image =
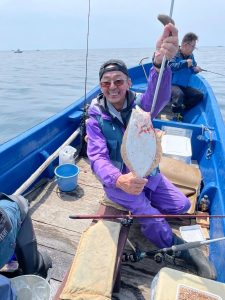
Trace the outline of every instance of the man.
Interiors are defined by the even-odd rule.
[[[7,195],[0,192],[0,269],[7,263],[15,252],[16,257],[19,263],[19,267],[24,275],[29,274],[33,274],[41,276],[45,278],[47,277],[48,269],[52,267],[52,263],[50,257],[45,253],[40,253],[37,248],[37,243],[31,219],[28,210],[28,202],[23,196]]]
[[[183,38],[181,45],[175,57],[169,61],[169,65],[173,73],[172,80],[172,94],[171,98],[172,104],[172,111],[175,113],[182,113],[185,109],[188,110],[195,106],[201,101],[202,101],[204,96],[202,92],[194,88],[188,86],[190,78],[192,74],[196,74],[202,71],[202,70],[197,64],[194,57],[193,52],[196,47],[196,43],[198,39],[197,35],[191,32],[186,34]]]
[[[156,50],[153,61],[154,66],[151,70],[146,91],[139,100],[137,94],[129,90],[131,83],[126,65],[121,60],[109,60],[101,66],[99,73],[100,84],[102,92],[92,102],[88,112],[89,116],[86,126],[88,139],[87,148],[87,152],[91,165],[93,171],[102,183],[106,195],[109,199],[135,214],[177,214],[184,213],[190,208],[190,202],[171,182],[156,169],[147,178],[138,178],[128,170],[121,158],[120,149],[124,132],[129,121],[132,109],[138,102],[142,109],[149,112],[153,101],[153,97],[158,77],[159,70],[164,54],[168,60],[173,57],[178,48],[177,29],[171,24],[166,25],[162,36],[156,44]],[[143,234],[159,248],[168,247],[181,240],[174,236],[168,222],[163,218],[146,218],[139,220]],[[171,85],[171,71],[169,67],[166,67],[159,90],[158,99],[151,117],[154,118],[167,103],[170,99]],[[192,262],[193,258],[187,258]]]

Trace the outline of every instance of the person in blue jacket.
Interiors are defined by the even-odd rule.
[[[190,78],[192,74],[196,74],[202,71],[201,67],[197,66],[197,62],[196,62],[194,57],[193,52],[196,48],[196,44],[198,37],[195,33],[189,32],[183,37],[181,45],[177,53],[174,58],[169,61],[169,65],[171,68],[173,74],[172,77],[172,94],[171,92],[172,111],[175,113],[181,113],[185,110],[189,110],[203,100],[204,95],[201,91],[194,88],[188,86]]]
[[[27,199],[19,195],[7,195],[3,193],[0,193],[0,269],[8,262],[15,252],[18,263],[23,275],[32,274],[38,275],[46,278],[48,274],[48,270],[52,267],[52,262],[47,253],[41,253],[37,247],[37,242],[34,231],[31,218],[29,212]],[[1,279],[0,281],[0,290],[1,288]]]

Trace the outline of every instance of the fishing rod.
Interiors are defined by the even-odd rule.
[[[198,247],[212,243],[220,241],[225,240],[225,237],[221,237],[219,238],[211,239],[207,240],[191,242],[189,242],[177,245],[174,245],[168,248],[166,248],[160,249],[160,252],[165,253],[169,251],[171,251],[176,252],[181,251]]]
[[[174,253],[177,252],[181,251],[185,251],[189,249],[198,248],[204,245],[205,245],[225,240],[225,237],[219,237],[221,238],[210,239],[202,241],[186,242],[182,244],[177,245],[173,245],[170,247],[158,249],[147,251],[141,251],[139,247],[138,246],[134,247],[132,244],[132,249],[133,251],[129,254],[125,252],[122,261],[127,262],[125,261],[137,262],[145,258],[146,257],[153,258],[157,263],[161,263],[165,260],[169,259],[170,264],[175,262],[170,258],[170,260],[169,257],[173,257]]]
[[[223,74],[212,71],[204,69],[201,68],[201,72],[202,71],[214,74],[225,77],[225,75]]]
[[[154,95],[151,110],[151,115],[154,110],[158,96],[160,86],[163,73],[165,68],[166,62],[166,57],[164,54],[163,59],[161,65],[160,71],[159,72],[158,79],[157,81]],[[167,21],[170,19],[173,24],[175,22],[172,19],[173,10],[174,4],[174,0],[171,0],[170,10],[169,19],[168,17]],[[160,20],[161,22],[163,21],[161,20]]]
[[[69,218],[72,219],[124,219],[128,218],[126,219],[149,218],[181,218],[185,219],[198,218],[225,218],[225,215],[211,215],[203,214],[199,215],[193,214],[188,214],[184,215],[182,214],[178,215],[164,214],[151,214],[153,215],[145,214],[135,214],[137,215],[130,214],[112,215],[113,214],[103,215],[95,214],[97,215],[92,214],[90,215],[70,215]]]

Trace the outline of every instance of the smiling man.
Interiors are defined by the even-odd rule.
[[[153,57],[153,66],[150,71],[147,88],[143,95],[137,94],[129,90],[131,83],[126,65],[123,61],[116,59],[112,59],[104,63],[101,67],[99,73],[101,92],[92,102],[88,111],[89,118],[87,120],[86,127],[88,140],[87,145],[87,152],[90,162],[92,170],[101,182],[103,186],[107,199],[111,200],[115,205],[119,205],[135,214],[147,214],[151,215],[156,214],[178,214],[187,212],[190,206],[189,199],[184,196],[157,168],[145,178],[136,177],[123,162],[120,151],[123,136],[130,118],[132,110],[137,104],[145,111],[150,112],[159,72],[164,54],[168,60],[174,56],[178,49],[178,44],[177,29],[171,24],[167,24],[162,35],[156,45],[156,51]],[[164,218],[144,218],[139,220],[142,232],[150,241],[160,248],[168,247],[179,241],[173,233],[169,224]],[[154,119],[170,99],[171,91],[171,69],[167,66],[164,70],[156,104],[151,116]],[[199,249],[194,249],[192,253],[186,251],[182,257],[202,269],[198,272],[204,277],[211,277],[211,269],[206,258]]]
[[[188,86],[190,78],[192,74],[196,74],[202,71],[202,70],[197,64],[194,57],[193,52],[196,48],[196,43],[199,37],[194,33],[191,32],[186,34],[183,38],[181,45],[175,57],[171,61],[170,59],[169,65],[173,73],[172,80],[172,94],[171,98],[172,104],[172,111],[175,113],[181,113],[181,115],[186,108],[186,110],[190,109],[202,101],[204,96],[202,92],[194,88]]]

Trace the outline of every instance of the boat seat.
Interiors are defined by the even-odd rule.
[[[82,299],[93,299],[100,300],[111,299],[111,292],[119,292],[120,286],[120,270],[122,257],[129,231],[129,226],[122,226],[120,220],[117,219],[113,221],[105,220],[94,220],[89,228],[81,236],[76,254],[71,266],[60,286],[54,299]],[[121,206],[120,209],[110,206],[110,200],[106,198],[102,200],[106,205],[101,204],[97,213],[97,215],[119,215],[129,213],[122,208]],[[91,273],[91,277],[87,275]]]
[[[73,261],[67,281],[63,290],[60,296],[60,299],[91,299],[102,300],[111,299],[113,282],[114,268],[116,261],[117,247],[120,231],[122,225],[119,223],[106,220],[100,220],[88,228],[82,235],[79,242],[75,257]]]
[[[188,197],[191,202],[191,206],[187,213],[192,214],[196,211],[195,210],[198,196],[202,178],[201,173],[199,169],[196,165],[191,165],[187,164],[182,161],[175,159],[169,157],[163,156],[160,162],[160,172],[163,174],[176,186]]]

